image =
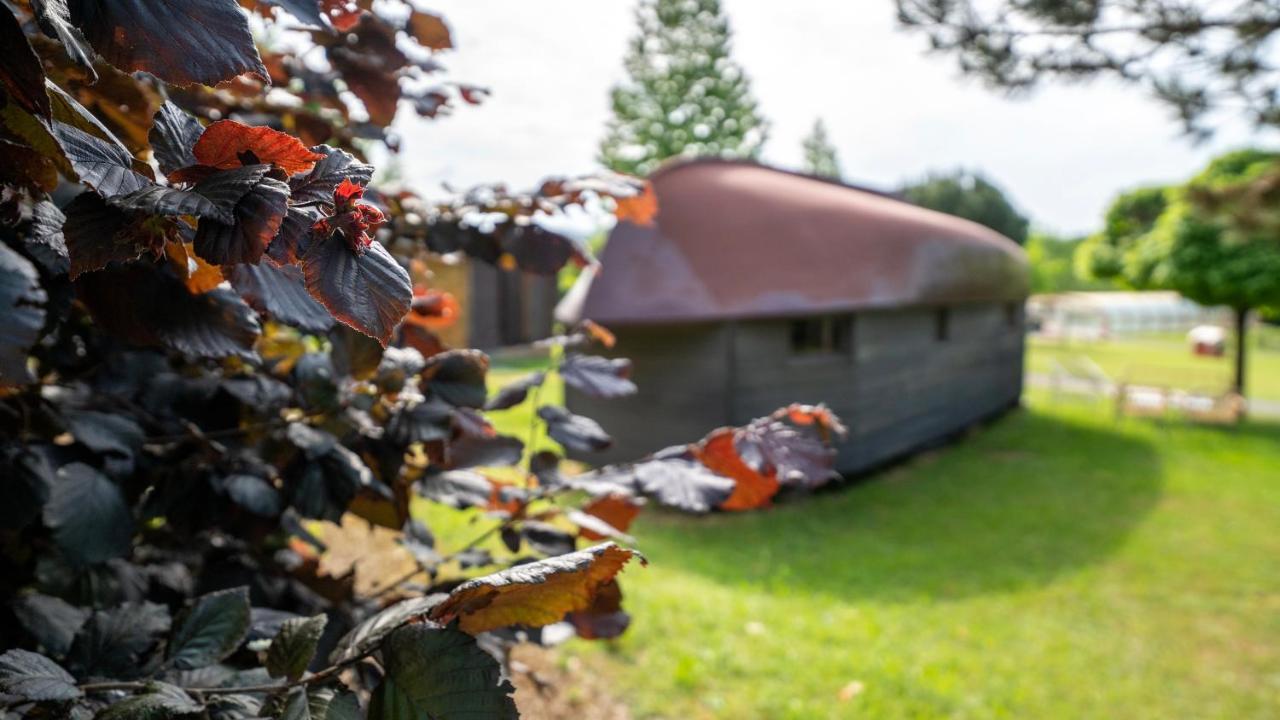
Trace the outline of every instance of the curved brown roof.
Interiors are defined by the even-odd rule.
[[[622,222],[614,229],[602,255],[600,272],[566,299],[562,314],[614,324],[696,321],[838,312],[869,308],[982,301],[1022,300],[1028,294],[1029,280],[1024,252],[1013,241],[978,224],[851,186],[745,162],[713,160],[695,160],[666,165],[651,176],[660,211],[651,227]]]

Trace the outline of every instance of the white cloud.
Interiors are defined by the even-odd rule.
[[[848,179],[887,188],[932,169],[980,168],[999,181],[1038,225],[1063,232],[1085,232],[1096,226],[1107,202],[1116,192],[1139,183],[1182,180],[1223,149],[1266,139],[1239,125],[1222,128],[1214,142],[1197,147],[1184,138],[1166,110],[1138,88],[1105,81],[1076,86],[1047,86],[1025,99],[1008,99],[958,74],[952,57],[927,55],[923,37],[903,32],[895,25],[892,0],[792,0],[784,4],[759,0],[722,0],[735,31],[735,57],[745,67],[772,128],[763,159],[786,167],[800,164],[800,141],[817,115],[825,118]],[[450,21],[459,50],[443,58],[453,78],[490,87],[494,94],[485,104],[433,122],[401,115],[405,173],[411,180],[430,185],[443,181],[461,185],[500,180],[529,187],[546,175],[586,173],[595,167],[596,146],[608,116],[608,88],[623,77],[621,61],[633,29],[632,3],[619,0],[546,0],[536,3],[507,0],[439,0],[433,4]]]

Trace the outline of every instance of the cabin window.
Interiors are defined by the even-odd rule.
[[[824,316],[791,321],[791,350],[794,355],[821,355],[848,354],[852,344],[852,316]]]
[[[1004,309],[1006,326],[1010,329],[1017,329],[1019,320],[1018,304],[1010,302],[1005,304]]]
[[[945,308],[938,308],[935,315],[935,339],[939,342],[944,342],[948,340],[950,336],[950,309]]]

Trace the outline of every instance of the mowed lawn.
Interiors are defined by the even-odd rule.
[[[561,654],[578,657],[587,671],[605,673],[636,718],[1275,718],[1280,711],[1280,425],[1251,424],[1232,430],[1112,419],[1104,407],[1050,406],[1045,396],[1032,396],[1027,407],[958,442],[861,481],[765,512],[697,518],[650,512],[632,529],[652,565],[627,569],[622,580],[633,627],[616,643],[571,642]]]
[[[1046,392],[1032,392],[1024,408],[958,442],[838,488],[764,512],[695,518],[648,510],[632,530],[651,565],[626,569],[622,582],[633,625],[620,641],[609,643],[570,642],[559,654],[564,663],[576,657],[587,672],[603,672],[636,718],[1271,718],[1280,715],[1280,425],[1255,422],[1233,429],[1114,419],[1106,403],[1054,402]],[[526,437],[531,420],[527,405],[494,416],[502,431]],[[491,375],[495,386],[522,375],[532,363],[498,366]],[[562,389],[554,383],[542,393],[542,402],[560,402]]]
[[[1026,365],[1029,372],[1047,374],[1052,371],[1054,359],[1069,365],[1075,357],[1086,356],[1099,366],[1113,381],[1128,380],[1136,382],[1197,384],[1210,382],[1227,388],[1234,373],[1233,351],[1221,359],[1192,355],[1184,336],[1175,334],[1154,334],[1097,342],[1048,340],[1032,337],[1028,339]],[[1246,393],[1249,397],[1280,402],[1280,328],[1260,327],[1251,332],[1250,352],[1246,357]]]

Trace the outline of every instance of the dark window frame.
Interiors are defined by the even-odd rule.
[[[806,317],[791,320],[789,326],[789,352],[791,357],[795,359],[828,358],[847,358],[852,356],[855,339],[855,316],[851,314],[837,314]]]

